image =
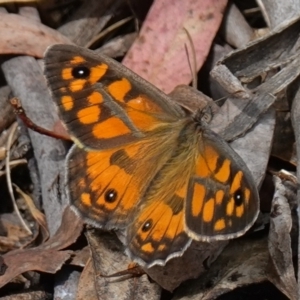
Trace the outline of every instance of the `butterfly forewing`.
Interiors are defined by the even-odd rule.
[[[47,50],[45,57],[45,74],[63,120],[73,139],[83,147],[94,149],[106,149],[133,142],[145,136],[149,132],[166,123],[173,122],[184,116],[182,109],[178,106],[172,104],[168,97],[154,87],[120,64],[104,56],[98,55],[88,49],[80,48],[70,45],[54,45]]]
[[[195,239],[205,241],[223,240],[237,237],[245,233],[253,224],[257,217],[259,209],[259,198],[255,184],[250,172],[244,162],[232,148],[224,142],[215,134],[207,128],[203,128],[203,132],[202,137],[199,142],[199,154],[196,164],[196,168],[195,175],[191,177],[186,201],[186,210],[185,219],[186,229],[189,235]]]

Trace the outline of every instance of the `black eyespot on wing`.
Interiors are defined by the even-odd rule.
[[[152,219],[150,219],[146,221],[143,226],[142,229],[143,232],[146,232],[150,230],[153,224],[153,223]]]
[[[80,79],[89,77],[90,73],[91,72],[89,68],[85,66],[77,66],[72,69],[72,76],[77,79]]]
[[[234,196],[235,205],[238,206],[242,205],[244,201],[244,197],[243,193],[241,189],[237,189],[239,190],[235,191]]]
[[[117,191],[113,189],[109,189],[105,192],[105,196],[104,197],[106,202],[111,203],[113,203],[117,198]]]

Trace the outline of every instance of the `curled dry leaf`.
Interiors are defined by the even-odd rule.
[[[79,250],[74,251],[73,257],[69,263],[71,265],[83,267],[85,267],[86,264],[90,258],[91,253],[90,252],[90,248],[87,246],[85,246],[85,247]]]
[[[73,244],[77,240],[81,233],[83,229],[83,221],[79,218],[78,218],[68,205],[64,211],[62,218],[61,224],[57,231],[55,235],[51,237],[48,241],[38,247],[44,249],[54,249],[59,250],[64,249]]]
[[[99,299],[121,299],[143,299],[156,300],[160,299],[161,288],[156,284],[149,281],[146,274],[139,277],[132,278],[131,274],[120,277],[112,277],[110,278],[101,276],[101,274],[106,275],[110,275],[127,269],[129,264],[131,263],[130,259],[124,253],[124,247],[118,239],[115,234],[99,230],[88,230],[86,234],[92,254],[95,275],[94,280],[97,293]]]
[[[3,133],[3,131],[7,128],[15,121],[15,117],[13,113],[13,109],[10,104],[8,100],[10,96],[11,90],[8,86],[3,86],[1,87],[0,88],[0,132]],[[1,156],[0,157],[0,159],[4,159]],[[2,143],[0,143],[0,146],[2,146]]]
[[[155,266],[149,269],[145,269],[145,272],[155,281],[162,287],[167,290],[173,292],[180,284],[189,279],[197,278],[202,274],[206,272],[205,263],[214,261],[222,251],[226,245],[227,245],[228,241],[221,241],[209,243],[199,242],[194,241],[191,245],[181,257],[175,258],[171,260],[164,266]]]
[[[295,271],[293,265],[290,233],[292,224],[291,210],[286,195],[286,191],[285,187],[279,178],[274,176],[275,186],[276,189],[273,200],[270,218],[270,229],[268,245],[270,256],[267,275],[268,279],[291,300],[295,300],[298,299],[297,288],[297,282],[295,276]]]
[[[218,79],[218,83],[233,95],[226,102],[219,111],[219,117],[213,119],[213,124],[214,130],[222,136],[225,140],[230,141],[244,135],[247,130],[251,129],[257,121],[274,103],[276,99],[286,94],[286,89],[299,77],[299,50],[298,46],[299,38],[300,20],[299,18],[290,22],[283,27],[258,40],[248,44],[245,48],[232,52],[227,56],[217,63],[211,74],[214,78]],[[242,99],[237,96],[240,92],[240,88],[230,85],[227,79],[233,76],[239,80],[247,90],[249,95],[249,99]],[[277,53],[281,53],[279,58]]]
[[[32,216],[36,221],[39,225],[40,228],[41,238],[42,241],[46,241],[49,237],[49,231],[47,225],[45,216],[42,212],[37,209],[33,201],[30,196],[23,192],[17,185],[13,184],[14,187],[17,193],[21,195],[26,203]]]
[[[2,287],[6,284],[10,282],[12,279],[21,274],[28,271],[38,271],[50,273],[55,273],[61,268],[65,261],[69,259],[73,251],[59,251],[51,249],[36,249],[32,249],[18,250],[12,251],[4,255],[4,261],[7,266],[7,269],[4,275],[0,277],[0,287]]]
[[[257,122],[255,126],[244,136],[237,139],[230,143],[231,147],[236,151],[247,164],[248,167],[252,173],[255,181],[258,187],[261,185],[265,177],[266,170],[271,150],[274,130],[275,124],[274,110],[271,108],[268,112],[263,115]],[[261,142],[263,139],[264,143]]]
[[[0,237],[0,251],[3,253],[9,252],[8,251],[22,247],[30,241],[32,240],[32,236],[24,229],[15,213],[7,213],[5,214],[1,214],[0,217],[1,228]]]
[[[168,94],[179,84],[190,84],[192,76],[189,66],[187,54],[185,50],[185,44],[190,48],[187,35],[183,28],[187,30],[191,36],[195,47],[197,67],[199,69],[205,61],[211,47],[211,44],[220,25],[227,0],[207,0],[197,1],[191,0],[181,1],[155,0],[142,27],[139,36],[127,54],[123,61],[126,66]],[[191,62],[193,59],[189,53]]]
[[[280,111],[276,110],[276,123],[274,135],[274,139],[272,149],[272,155],[289,162],[292,164],[297,165],[297,159],[295,145],[295,138],[293,130],[291,123],[291,117],[289,111]]]
[[[0,276],[4,275],[7,268],[7,265],[6,265],[2,256],[0,256]]]
[[[0,26],[1,30],[0,35],[0,54],[24,54],[42,58],[47,47],[53,44],[62,43],[70,44],[71,42],[67,38],[56,31],[42,24],[27,18],[14,14],[1,13],[0,18]]]
[[[124,56],[131,46],[136,38],[137,38],[137,33],[133,32],[135,33],[130,33],[125,35],[119,36],[113,39],[112,39],[101,47],[96,50],[95,51],[95,52],[100,53],[106,55],[110,57],[115,57],[113,58]]]
[[[70,258],[74,251],[60,251],[63,249],[74,243],[77,239],[82,231],[83,225],[81,220],[75,216],[74,212],[68,207],[67,207],[64,212],[61,225],[54,236],[49,239],[48,241],[36,248],[26,249],[11,251],[3,256],[5,264],[8,266],[7,271],[0,279],[0,287],[1,287],[8,283],[16,276],[28,271],[39,271],[49,273],[54,273],[58,271],[66,261]]]
[[[77,290],[76,300],[83,300],[87,299],[94,300],[98,300],[97,293],[96,291],[94,281],[95,283],[95,274],[92,260],[90,259],[89,259],[86,264],[81,274],[78,285]]]
[[[218,296],[233,290],[238,287],[240,287],[254,283],[259,283],[266,280],[265,270],[268,258],[267,243],[267,236],[259,239],[249,241],[249,239],[245,238],[232,241],[224,250],[217,260],[212,265],[208,271],[204,273],[197,279],[183,284],[175,293],[174,300],[199,300],[197,299],[206,300],[217,299]]]

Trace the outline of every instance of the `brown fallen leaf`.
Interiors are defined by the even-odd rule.
[[[41,242],[42,242],[46,241],[49,237],[49,232],[46,221],[45,215],[39,210],[36,207],[33,200],[32,200],[30,196],[23,192],[17,185],[13,184],[14,187],[17,193],[21,195],[26,203],[32,216],[39,225],[39,227]]]
[[[171,260],[164,266],[155,266],[149,269],[145,269],[145,272],[156,282],[162,287],[168,291],[172,292],[181,284],[189,279],[197,278],[207,271],[205,265],[209,264],[215,260],[220,254],[223,250],[226,245],[227,245],[228,241],[219,241],[210,243],[198,242],[194,241],[182,256],[175,258]]]
[[[1,300],[36,300],[38,299],[49,300],[53,299],[52,294],[48,292],[44,291],[39,291],[41,290],[35,291],[30,291],[26,290],[25,292],[19,293],[15,293],[7,296],[1,297]]]
[[[90,259],[89,259],[85,266],[85,267],[82,272],[80,277],[77,289],[76,300],[83,300],[87,299],[94,300],[98,300],[97,293],[95,288],[94,277],[95,279],[95,274],[92,260]]]
[[[74,251],[74,253],[71,260],[70,259],[69,265],[77,266],[81,267],[85,267],[89,259],[90,259],[91,253],[89,246],[85,246],[85,247],[79,250]]]
[[[40,249],[36,248],[34,249],[18,250],[12,251],[4,255],[4,261],[7,266],[7,269],[4,275],[0,277],[0,288],[11,281],[12,279],[21,274],[28,271],[38,271],[50,273],[55,273],[61,268],[65,261],[69,259],[73,251],[68,250],[64,251],[59,251],[51,249]]]
[[[0,288],[9,282],[15,277],[27,271],[40,271],[48,273],[56,273],[71,256],[74,252],[70,250],[63,251],[59,251],[74,243],[77,239],[82,231],[83,225],[82,221],[76,217],[73,211],[68,206],[64,212],[61,225],[54,236],[52,237],[46,242],[38,247],[29,249],[20,249],[9,252],[3,256],[4,261],[8,268],[4,275],[0,279]]]
[[[6,271],[7,267],[7,265],[6,265],[2,256],[0,256],[0,276],[4,275]]]
[[[44,249],[54,249],[59,250],[64,249],[73,244],[77,240],[81,233],[83,229],[83,221],[77,217],[71,208],[67,206],[64,211],[62,218],[61,224],[54,236],[53,236],[46,242],[37,248]]]
[[[53,44],[62,43],[71,44],[71,42],[57,31],[37,22],[19,15],[0,12],[0,26],[1,30],[0,35],[0,54],[24,54],[42,58],[47,47]]]
[[[290,233],[292,224],[291,210],[286,195],[286,189],[282,182],[279,178],[274,176],[276,190],[274,195],[270,217],[270,228],[268,245],[270,256],[267,275],[268,279],[281,291],[290,299],[294,300],[298,299],[297,284],[295,276],[295,271],[293,265]]]
[[[8,251],[15,249],[17,249],[23,246],[32,240],[31,236],[23,227],[20,223],[18,218],[15,213],[9,213],[5,214],[1,214],[0,217],[1,227],[0,246],[0,250],[2,253],[6,253]]]
[[[131,262],[127,255],[125,255],[123,246],[114,233],[93,229],[86,231],[86,235],[91,249],[95,275],[94,281],[97,294],[99,299],[106,300],[117,299],[119,300],[124,299],[139,299],[156,300],[160,299],[161,288],[157,284],[149,282],[147,274],[138,277],[132,278],[131,274],[120,277],[115,277],[109,278],[100,275],[109,275],[124,270],[126,270]]]
[[[281,159],[287,161],[296,166],[297,164],[297,159],[295,145],[295,139],[293,129],[291,123],[291,117],[289,111],[276,111],[276,124],[275,128],[273,144],[272,149],[272,155]]]
[[[100,53],[114,58],[124,56],[126,53],[130,48],[134,41],[137,37],[137,33],[133,32],[135,33],[130,33],[125,35],[119,36],[113,39],[112,39],[101,47],[95,50],[96,53]]]
[[[208,54],[213,40],[222,20],[224,10],[228,0],[201,0],[196,1],[192,0],[182,1],[156,0],[150,9],[138,37],[124,59],[123,64],[168,94],[179,84],[190,84],[192,76],[189,66],[187,54],[185,50],[185,45],[190,48],[187,35],[183,28],[187,30],[191,36],[195,49],[196,55],[197,69],[200,69]]]
[[[235,288],[240,287],[254,283],[259,283],[267,280],[265,272],[268,259],[267,236],[255,240],[251,239],[250,242],[247,237],[231,241],[216,261],[212,265],[208,271],[195,280],[184,283],[175,293],[174,300],[199,300],[197,299],[206,300],[217,299],[217,297],[235,289]]]

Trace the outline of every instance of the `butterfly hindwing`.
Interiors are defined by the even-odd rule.
[[[257,217],[259,209],[259,199],[256,187],[251,174],[246,165],[236,152],[226,143],[219,137],[207,128],[203,127],[203,137],[199,143],[199,154],[196,164],[195,174],[191,178],[189,184],[188,193],[186,198],[185,221],[187,233],[196,240],[206,241],[223,240],[237,237],[245,233],[253,224]]]
[[[102,228],[121,228],[126,225],[128,216],[135,207],[139,199],[139,185],[133,179],[133,169],[135,166],[134,161],[129,164],[130,157],[126,156],[122,149],[104,150],[101,152],[88,152],[74,145],[70,151],[67,158],[67,182],[70,202],[75,207],[77,212],[88,222]],[[123,160],[127,160],[128,167],[124,166],[117,158],[123,155]]]
[[[93,149],[106,149],[133,142],[145,136],[146,132],[152,131],[165,122],[173,122],[184,115],[182,109],[177,105],[172,104],[169,97],[125,67],[111,59],[100,55],[90,50],[70,45],[54,45],[48,49],[45,55],[45,74],[56,103],[60,112],[61,117],[74,140],[83,147]]]
[[[67,158],[67,172],[66,177],[69,193],[70,202],[76,208],[77,212],[81,215],[88,221],[101,228],[122,228],[130,222],[131,214],[137,207],[153,179],[172,154],[172,148],[165,149],[165,143],[169,143],[169,139],[177,139],[171,132],[166,136],[160,131],[156,135],[131,144],[119,146],[115,148],[98,151],[87,151],[74,145],[70,151]]]
[[[191,240],[186,233],[184,227],[184,198],[180,197],[176,192],[168,198],[168,201],[162,201],[158,199],[141,204],[141,209],[136,213],[136,217],[129,226],[127,232],[127,243],[128,249],[127,251],[130,256],[141,264],[150,267],[157,264],[164,265],[171,257],[181,256],[190,244]]]

